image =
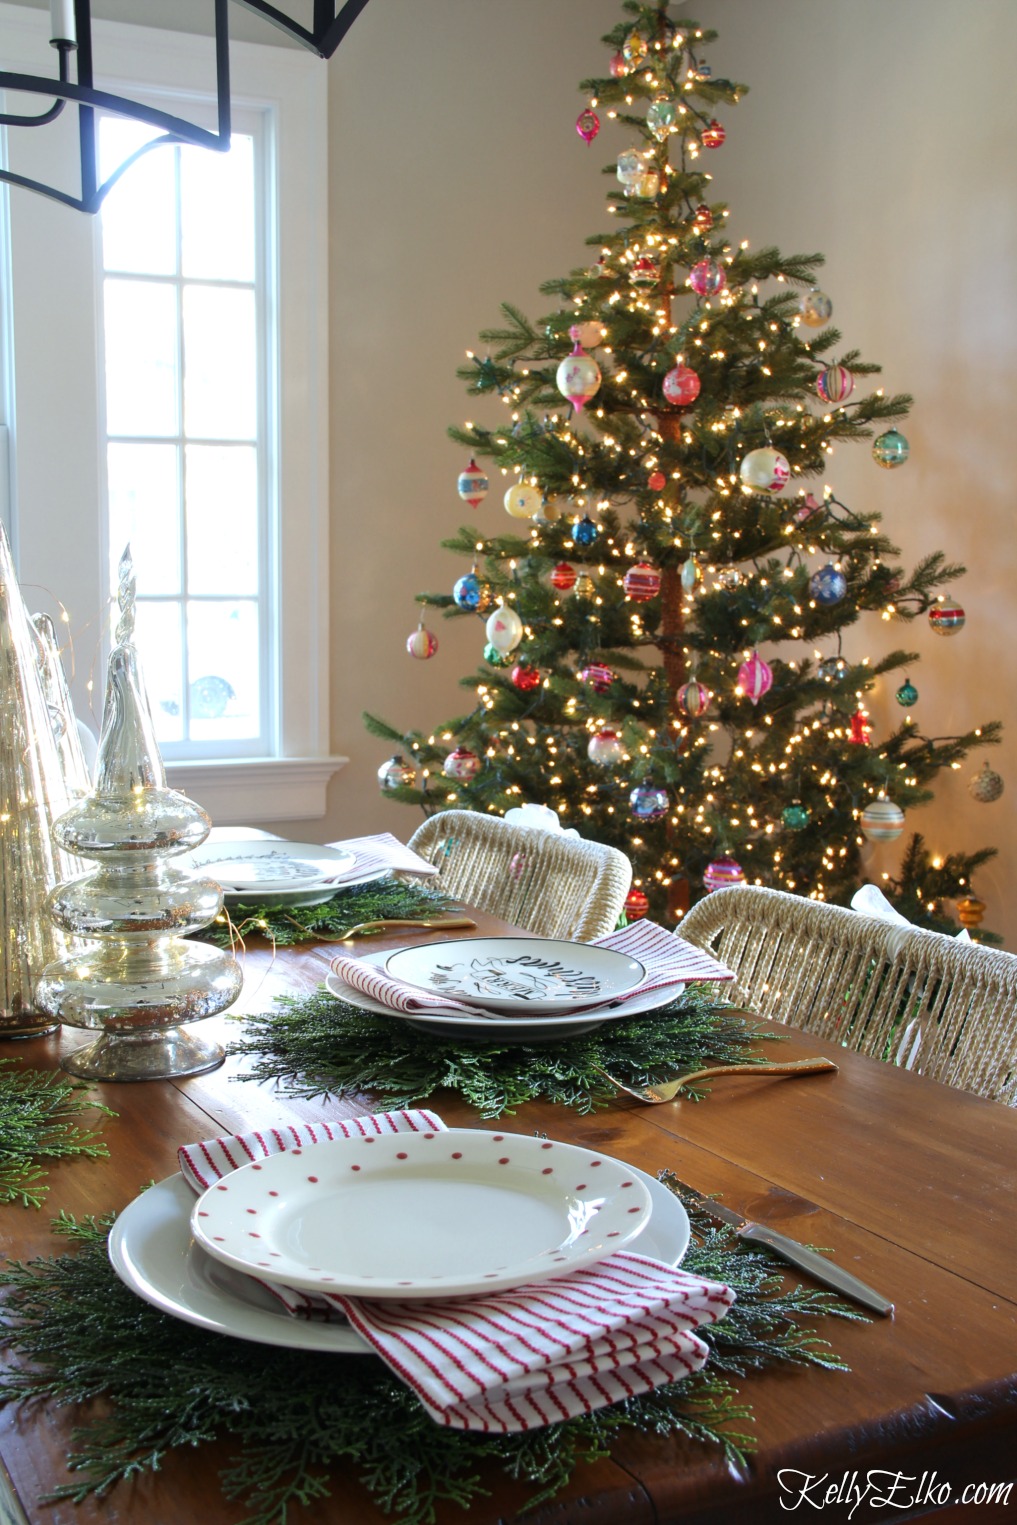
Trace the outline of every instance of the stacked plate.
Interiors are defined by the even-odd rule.
[[[392,952],[367,954],[364,961],[383,970],[401,989],[420,992],[419,1006],[411,1001],[409,1010],[397,1010],[387,997],[381,981],[376,992],[367,995],[335,972],[326,977],[326,987],[340,999],[365,1010],[397,1017],[422,1030],[488,1040],[541,1041],[576,1036],[606,1023],[660,1007],[677,997],[685,987],[682,981],[640,990],[646,979],[645,966],[629,956],[595,945],[530,937],[488,937],[409,946]]]
[[[253,903],[260,905],[317,905],[329,899],[339,888],[364,883],[381,876],[377,868],[357,874],[357,859],[354,851],[269,838],[257,839],[219,837],[208,841],[179,860],[179,867],[213,877],[222,887],[226,904]]]
[[[318,1144],[240,1167],[197,1198],[181,1176],[172,1177],[140,1194],[116,1220],[109,1241],[110,1260],[121,1279],[147,1302],[191,1324],[258,1343],[365,1354],[369,1347],[347,1324],[292,1317],[262,1277],[321,1296],[336,1292],[375,1299],[470,1295],[567,1274],[627,1246],[668,1265],[677,1265],[689,1245],[689,1219],[677,1198],[657,1180],[616,1159],[567,1144],[481,1130],[451,1130],[428,1134],[403,1133]]]

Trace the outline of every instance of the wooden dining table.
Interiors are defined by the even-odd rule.
[[[621,1432],[609,1458],[580,1466],[566,1490],[524,1517],[535,1525],[730,1525],[742,1521],[913,1519],[948,1505],[943,1521],[1017,1520],[1017,1374],[1017,1112],[786,1027],[779,1057],[830,1056],[839,1069],[800,1079],[744,1075],[716,1079],[706,1099],[649,1106],[624,1095],[589,1115],[537,1101],[496,1122],[484,1120],[455,1093],[426,1098],[449,1126],[536,1132],[617,1156],[652,1174],[665,1169],[752,1217],[817,1247],[894,1301],[894,1316],[855,1323],[825,1318],[816,1324],[851,1370],[779,1367],[744,1378],[739,1395],[752,1405],[754,1448],[741,1463],[685,1438]],[[180,1143],[287,1121],[316,1121],[380,1110],[370,1094],[323,1102],[294,1099],[277,1085],[245,1078],[245,1059],[231,1056],[221,1068],[188,1079],[97,1085],[95,1095],[118,1114],[102,1124],[109,1158],[67,1160],[50,1167],[45,1208],[0,1207],[0,1250],[12,1260],[63,1254],[68,1246],[50,1230],[56,1211],[100,1215],[123,1209],[150,1182],[173,1174]],[[118,1485],[105,1499],[43,1504],[40,1496],[69,1479],[64,1465],[77,1415],[72,1409],[9,1406],[0,1415],[0,1458],[4,1468],[0,1521],[38,1525],[235,1525],[243,1511],[222,1497],[218,1476],[234,1451],[230,1439],[166,1456],[160,1470]],[[227,1043],[241,1034],[244,1015],[268,1011],[279,995],[303,996],[319,987],[336,949],[324,944],[281,949],[247,944],[242,995],[232,1012],[199,1024],[201,1033]],[[292,1512],[293,1525],[379,1525],[384,1517],[352,1473],[335,1472],[331,1498]],[[492,1471],[489,1497],[471,1504],[469,1525],[507,1525],[525,1515],[528,1485]],[[66,1029],[4,1046],[3,1056],[32,1069],[51,1070],[90,1034]],[[481,932],[509,930],[493,918],[472,911]],[[440,1525],[465,1518],[458,1505],[439,1508]],[[375,937],[350,946],[361,952],[387,946]],[[406,932],[389,935],[388,946],[406,944]]]

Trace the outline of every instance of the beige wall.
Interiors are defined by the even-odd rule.
[[[848,346],[883,364],[886,387],[915,393],[909,464],[897,473],[879,471],[864,446],[843,447],[831,465],[830,485],[857,510],[878,510],[909,563],[934,548],[966,563],[969,575],[953,590],[968,610],[968,627],[952,640],[934,636],[925,623],[887,628],[869,617],[848,636],[852,655],[907,644],[923,655],[911,674],[921,696],[914,713],[926,735],[946,735],[998,717],[1008,726],[1004,746],[986,754],[1008,784],[998,804],[977,806],[966,791],[970,762],[910,822],[939,851],[996,843],[1001,855],[976,878],[992,924],[1017,949],[1017,784],[1013,663],[1014,511],[1013,374],[1017,337],[1017,202],[1011,169],[1017,110],[1010,74],[1017,41],[1014,0],[981,0],[962,9],[946,0],[699,0],[698,17],[722,33],[711,54],[715,70],[752,86],[742,106],[724,114],[730,138],[710,164],[737,238],[827,254],[826,283]],[[388,749],[363,731],[359,715],[368,707],[399,725],[429,727],[468,707],[457,680],[474,668],[482,637],[479,625],[433,621],[442,649],[429,664],[405,654],[418,589],[447,589],[466,567],[438,544],[470,516],[454,492],[464,453],[445,438],[446,425],[479,414],[455,376],[455,367],[507,299],[535,316],[549,309],[537,285],[586,261],[585,238],[605,226],[603,166],[625,136],[607,127],[589,149],[574,134],[579,79],[604,67],[599,38],[622,14],[614,0],[372,0],[331,64],[333,749],[351,758],[332,786],[322,839],[365,829],[413,830],[415,815],[380,798],[374,773]],[[900,717],[890,692],[872,702],[877,728]],[[501,528],[500,493],[478,511],[486,528]],[[873,870],[893,864],[896,848],[882,848]]]

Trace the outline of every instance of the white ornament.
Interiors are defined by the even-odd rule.
[[[601,382],[601,371],[595,360],[584,352],[577,343],[573,352],[560,362],[556,375],[556,383],[559,390],[579,412],[584,405],[599,389]]]
[[[515,610],[499,601],[498,605],[486,622],[486,634],[489,643],[504,654],[511,652],[520,644],[523,632],[523,624]]]
[[[540,511],[542,504],[542,493],[531,485],[520,482],[509,488],[504,497],[504,507],[511,516],[519,518],[532,518]]]
[[[742,483],[753,490],[771,493],[779,492],[787,483],[790,473],[789,462],[780,452],[768,447],[750,451],[741,462],[740,475]]]

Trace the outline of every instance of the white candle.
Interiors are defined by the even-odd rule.
[[[64,41],[76,44],[76,32],[74,12],[74,0],[50,0],[51,20],[51,42]]]

